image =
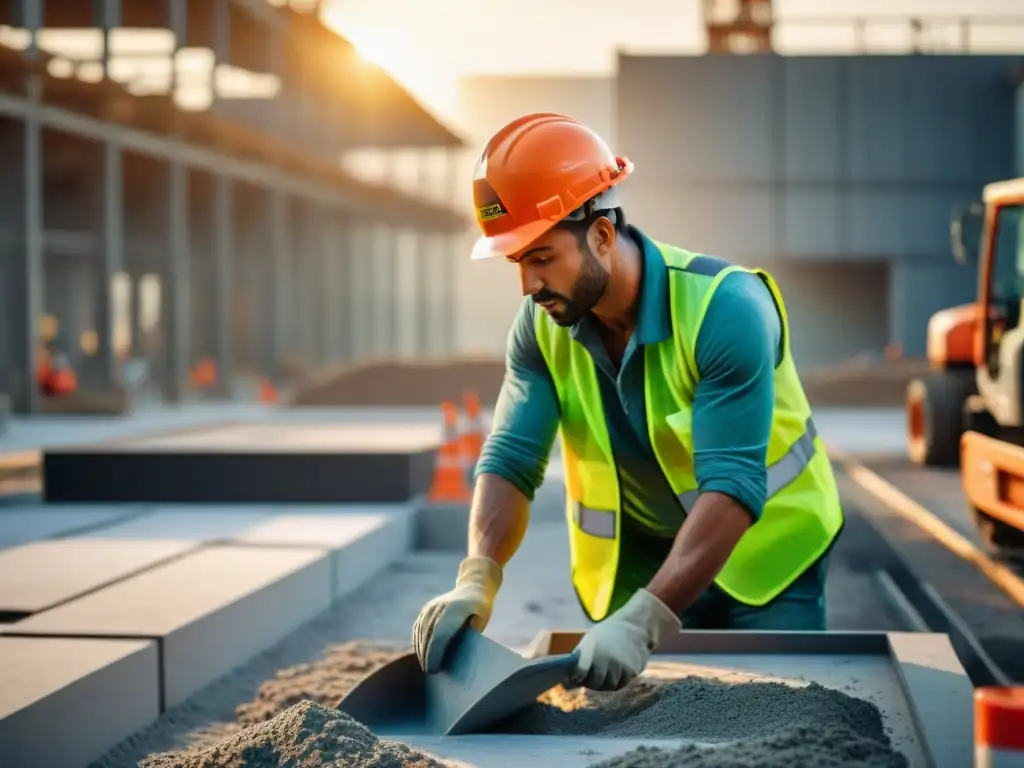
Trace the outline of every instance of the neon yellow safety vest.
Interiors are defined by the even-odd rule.
[[[744,534],[714,583],[741,603],[760,607],[776,597],[827,551],[843,526],[843,515],[831,465],[811,419],[811,411],[794,366],[789,343],[789,327],[782,295],[768,272],[731,265],[710,275],[688,267],[697,254],[656,242],[668,266],[673,334],[668,340],[644,346],[646,414],[650,439],[660,466],[685,511],[691,510],[698,495],[693,461],[692,406],[698,376],[694,351],[700,327],[713,293],[726,275],[739,271],[757,273],[773,293],[782,317],[784,355],[775,372],[775,402],[772,429],[767,451],[767,501],[760,519]],[[608,614],[618,566],[621,507],[619,481],[594,363],[588,351],[543,312],[536,313],[537,341],[552,375],[560,406],[560,430],[565,470],[572,579],[583,608],[591,619],[598,622]]]

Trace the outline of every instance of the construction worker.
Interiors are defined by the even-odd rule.
[[[538,113],[513,121],[491,139],[479,160],[473,184],[481,235],[472,258],[502,257],[518,267],[525,299],[509,335],[505,376],[494,421],[477,466],[467,559],[461,563],[454,589],[424,605],[413,627],[414,648],[425,671],[436,672],[451,640],[466,623],[483,632],[506,565],[522,541],[534,492],[542,482],[556,430],[562,434],[572,581],[584,611],[595,624],[582,638],[573,682],[598,691],[619,689],[644,670],[653,648],[680,628],[750,630],[825,630],[825,563],[844,523],[834,477],[793,362],[784,299],[770,274],[657,242],[626,222],[616,188],[633,171],[630,161],[614,155],[598,135],[572,118]]]

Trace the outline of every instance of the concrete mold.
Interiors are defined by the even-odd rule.
[[[681,633],[661,645],[644,674],[667,678],[697,675],[729,682],[777,681],[797,686],[812,682],[876,704],[894,747],[905,755],[912,767],[959,768],[973,761],[973,688],[947,637],[939,634],[838,632],[817,633],[692,631]],[[379,679],[377,689],[364,691],[378,697],[378,709],[390,708],[391,716],[381,715],[374,727],[383,734],[464,766],[519,766],[529,760],[566,767],[590,765],[600,759],[622,755],[641,744],[658,745],[658,739],[630,739],[595,736],[544,736],[494,732],[495,718],[480,718],[443,737],[424,714],[430,707],[426,682],[414,682],[408,697],[394,686],[415,677],[416,659],[407,655],[393,664],[392,680]],[[539,633],[525,655],[518,663],[529,670],[531,662],[566,659],[583,635],[578,631],[552,631]],[[405,712],[394,710],[395,701],[404,701]],[[446,685],[458,684],[449,678]]]

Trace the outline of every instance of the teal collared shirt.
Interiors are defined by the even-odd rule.
[[[695,357],[700,377],[693,406],[694,464],[700,492],[718,491],[735,499],[756,519],[761,515],[766,499],[765,461],[774,405],[774,370],[780,358],[782,333],[778,311],[770,292],[756,275],[735,272],[724,279],[710,301],[696,344]],[[591,314],[570,329],[574,338],[589,351],[596,365],[613,452],[619,472],[624,513],[645,531],[660,536],[675,536],[685,516],[653,453],[647,429],[642,346],[666,340],[672,333],[667,266],[654,244],[637,229],[630,229],[632,237],[643,246],[643,269],[637,325],[617,370],[603,345]],[[491,473],[504,477],[532,500],[544,476],[559,423],[559,407],[553,382],[536,340],[534,312],[541,311],[529,297],[525,299],[508,337],[505,380],[497,402],[494,423],[476,467],[476,474]],[[714,272],[726,263],[714,257],[702,257],[702,267]]]

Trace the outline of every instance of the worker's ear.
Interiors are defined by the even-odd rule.
[[[614,247],[617,233],[610,219],[604,216],[602,216],[595,221],[591,227],[590,234],[590,244],[593,251],[597,256],[603,260],[611,251]]]

